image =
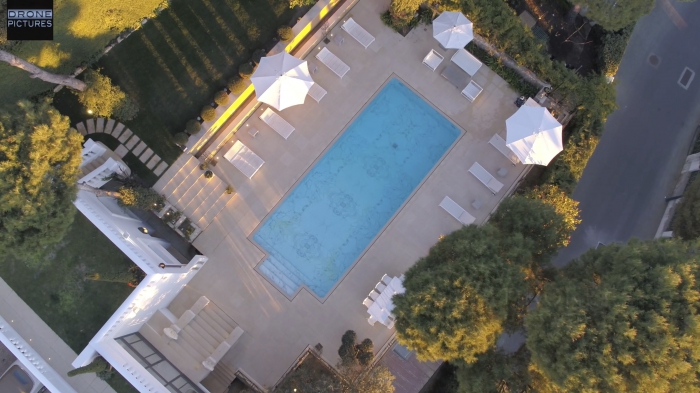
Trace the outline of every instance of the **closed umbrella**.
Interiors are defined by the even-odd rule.
[[[310,88],[314,83],[309,72],[307,62],[294,57],[285,52],[275,55],[262,58],[258,67],[251,77],[251,82],[253,83],[258,101],[266,103],[278,110],[282,110],[291,106],[303,104]]]
[[[473,24],[462,13],[456,12],[443,12],[432,22],[433,30],[433,37],[445,48],[462,49],[474,38],[473,31]]]
[[[563,148],[562,137],[562,126],[550,113],[545,107],[522,105],[516,113],[506,120],[507,135],[506,144],[518,157],[523,164],[547,165]]]

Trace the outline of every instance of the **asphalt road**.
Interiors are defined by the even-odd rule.
[[[678,178],[700,119],[700,1],[686,3],[664,0],[658,0],[655,9],[639,21],[633,33],[616,78],[618,110],[608,118],[603,136],[586,168],[572,197],[580,203],[582,223],[573,234],[570,245],[560,250],[553,263],[560,267],[600,243],[625,242],[632,238],[649,239],[654,237],[665,208],[664,196],[669,196]],[[686,66],[697,73],[687,90],[677,84]],[[647,60],[652,53],[660,59],[656,68]]]

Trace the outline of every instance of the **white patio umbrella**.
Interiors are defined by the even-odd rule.
[[[446,49],[452,48],[457,49],[462,49],[474,38],[473,33],[473,24],[462,13],[456,12],[442,12],[433,22],[433,37]]]
[[[275,55],[262,58],[258,67],[251,77],[251,82],[253,83],[258,101],[266,103],[278,110],[282,110],[288,107],[304,103],[307,93],[314,82],[309,73],[307,62],[294,57],[285,52]]]
[[[549,112],[546,108],[522,105],[516,113],[506,120],[507,133],[506,144],[518,157],[523,164],[547,165],[563,148],[562,137],[562,126]]]

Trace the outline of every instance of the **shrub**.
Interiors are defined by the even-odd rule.
[[[199,133],[201,130],[201,123],[195,119],[190,119],[186,124],[185,130],[187,134],[193,135]]]
[[[248,79],[251,77],[254,72],[253,66],[249,63],[244,63],[239,66],[239,74],[242,79]]]
[[[130,120],[134,118],[138,112],[138,105],[133,101],[117,86],[113,85],[110,78],[100,73],[99,70],[87,70],[84,77],[87,88],[83,91],[74,92],[77,96],[80,103],[87,109],[92,111],[96,116],[109,117],[114,117],[120,120]]]
[[[136,117],[139,111],[139,107],[137,102],[132,99],[125,97],[114,109],[113,116],[116,120],[125,121],[131,120]]]
[[[118,204],[125,207],[131,207],[146,210],[150,210],[155,206],[165,203],[165,198],[153,189],[152,188],[136,187],[120,187],[118,191],[120,195],[118,200]]]
[[[236,76],[229,80],[227,87],[228,87],[232,94],[240,95],[246,89],[248,85],[246,81],[240,77]]]
[[[173,142],[179,146],[185,146],[187,143],[189,138],[187,134],[183,132],[177,132],[173,137]]]
[[[229,194],[229,195],[234,193],[235,190],[234,190],[233,186],[230,185],[229,184],[225,190],[225,194]]]
[[[214,96],[214,101],[217,105],[222,106],[228,104],[229,99],[228,95],[225,91],[221,90],[222,91],[217,91]]]
[[[207,179],[209,179],[213,178],[214,175],[212,171],[208,170],[204,173],[204,177]]]
[[[205,161],[205,163],[201,163],[199,166],[199,169],[204,171],[208,169],[208,165]]]
[[[213,121],[216,117],[216,112],[214,108],[209,105],[205,105],[202,109],[200,113],[201,118],[205,121]]]
[[[602,39],[603,45],[600,56],[601,68],[602,74],[609,77],[614,77],[618,69],[634,26],[634,24],[618,32],[607,32]]]
[[[282,42],[290,41],[294,36],[294,34],[291,27],[287,26],[281,26],[277,31],[280,38]]]
[[[317,0],[291,0],[289,1],[290,5],[290,8],[301,7],[315,4]],[[683,1],[690,1],[688,0],[680,0]]]
[[[258,49],[254,51],[252,55],[252,60],[255,65],[259,64],[261,60],[261,58],[266,56],[266,51],[262,49]]]
[[[102,357],[98,357],[89,364],[85,366],[77,368],[68,372],[67,375],[70,377],[82,374],[92,373],[96,373],[101,372],[107,370],[110,366],[106,360]]]
[[[676,208],[675,217],[672,222],[673,236],[678,237],[684,240],[690,240],[700,238],[700,202],[700,182],[696,179],[687,187],[679,204]]]

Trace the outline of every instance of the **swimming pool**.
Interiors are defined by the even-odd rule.
[[[461,133],[457,127],[397,79],[390,80],[256,232],[252,238],[267,251],[268,257],[258,269],[290,296],[304,284],[319,297],[324,298],[435,165]]]

